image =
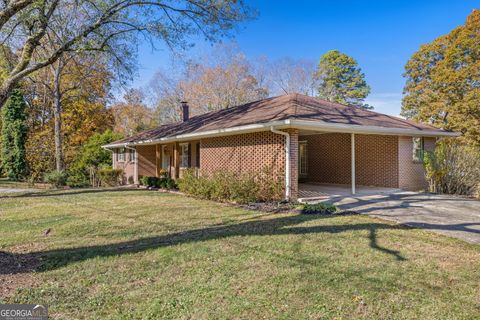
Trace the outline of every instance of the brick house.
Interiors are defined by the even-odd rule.
[[[372,186],[419,190],[427,187],[421,159],[424,150],[434,150],[437,138],[456,136],[460,134],[395,117],[298,94],[290,94],[262,100],[231,108],[199,115],[189,118],[188,104],[183,103],[183,122],[164,125],[103,146],[113,151],[113,167],[123,169],[128,183],[138,183],[139,176],[158,176],[163,168],[174,179],[181,176],[182,170],[189,167],[198,168],[199,174],[209,174],[217,170],[231,170],[237,172],[257,171],[267,167],[283,175],[285,183],[285,194],[287,198],[296,199],[299,191],[299,182],[338,184],[348,185],[354,195],[357,186]]]

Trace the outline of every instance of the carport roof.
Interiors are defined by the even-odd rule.
[[[436,128],[432,126],[411,121],[355,107],[340,104],[313,97],[297,94],[289,94],[261,100],[226,109],[207,113],[195,116],[184,122],[179,122],[160,126],[110,144],[104,147],[116,147],[124,145],[149,144],[163,142],[185,140],[211,136],[218,136],[230,134],[266,130],[270,127],[274,127],[278,129],[289,128],[295,128],[328,132],[346,132],[372,134],[406,135],[427,136],[458,136],[458,133]]]

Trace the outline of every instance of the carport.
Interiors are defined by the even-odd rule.
[[[298,137],[298,195],[299,199],[321,199],[336,195],[342,196],[374,194],[395,192],[399,190],[399,182],[398,137],[393,135],[355,134],[357,133],[325,132],[300,130]]]

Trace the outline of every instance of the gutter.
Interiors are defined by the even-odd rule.
[[[400,128],[394,128],[374,126],[364,126],[358,125],[330,123],[322,121],[294,120],[286,120],[232,127],[230,128],[211,130],[200,132],[183,134],[175,136],[152,139],[135,142],[130,142],[104,145],[103,148],[113,148],[138,145],[152,145],[160,143],[166,143],[218,136],[224,136],[244,133],[264,131],[268,130],[272,127],[278,129],[293,128],[323,132],[336,132],[362,134],[393,135],[399,135],[423,137],[457,137],[462,135],[458,132],[454,132],[435,130],[424,130]]]
[[[285,165],[285,200],[289,200],[291,196],[291,188],[290,157],[290,134],[286,132],[275,129],[272,125],[269,130],[273,133],[282,135],[286,137],[285,146],[285,160],[286,158]]]

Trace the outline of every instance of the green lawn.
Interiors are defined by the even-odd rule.
[[[275,319],[477,319],[480,314],[480,247],[425,231],[400,227],[384,221],[362,216],[326,216],[260,213],[181,196],[150,191],[108,191],[72,190],[0,195],[0,303],[48,303],[52,318],[121,319],[210,319],[214,318]],[[46,237],[43,232],[50,228],[52,232]]]

